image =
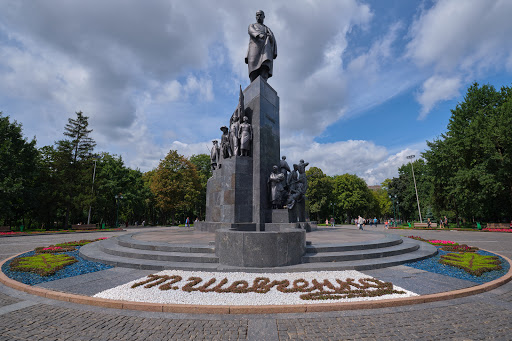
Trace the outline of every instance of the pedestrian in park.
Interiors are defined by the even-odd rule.
[[[360,230],[364,230],[363,227],[364,223],[364,219],[360,216],[358,218],[358,227]]]
[[[431,222],[430,218],[428,218],[427,223],[427,227],[430,228],[431,228]]]
[[[336,226],[335,225],[335,219],[332,217],[331,216],[330,222],[332,227]]]
[[[190,227],[190,221],[189,217],[187,217],[185,222],[185,226],[188,227]]]
[[[388,229],[388,220],[385,220],[385,229]]]
[[[378,221],[376,217],[374,217],[373,221],[376,228],[378,225]]]
[[[444,216],[444,227],[447,228],[448,226],[448,220],[446,216]]]

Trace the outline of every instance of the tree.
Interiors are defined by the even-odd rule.
[[[332,213],[335,203],[333,192],[333,182],[332,178],[324,174],[320,168],[316,167],[312,167],[305,172],[308,177],[308,186],[306,194],[308,208],[311,220],[321,221],[325,218],[332,217],[334,213]]]
[[[197,155],[192,155],[190,158],[190,162],[195,166],[199,176],[201,187],[197,200],[194,212],[194,216],[198,217],[203,218],[206,210],[206,197],[207,183],[208,179],[212,176],[210,155],[204,154],[199,154]]]
[[[0,223],[8,225],[14,225],[24,219],[26,213],[33,209],[37,206],[35,188],[38,171],[39,152],[35,146],[36,142],[35,138],[29,141],[22,136],[22,126],[15,121],[11,123],[8,116],[3,116],[0,111],[0,219]]]
[[[413,176],[411,163],[406,163],[399,168],[399,177],[391,180],[388,185],[388,192],[397,205],[400,215],[403,220],[419,220],[418,207],[414,180],[415,176],[418,193],[420,203],[420,207],[423,213],[431,205],[432,187],[431,177],[428,174],[428,167],[423,159],[418,159],[413,162],[414,172],[414,178]]]
[[[64,199],[66,208],[64,222],[65,227],[69,226],[70,216],[73,212],[76,220],[80,220],[84,218],[85,207],[88,207],[92,199],[92,193],[86,189],[90,187],[91,182],[89,173],[85,171],[91,168],[93,155],[92,152],[96,144],[93,139],[88,136],[93,130],[88,128],[88,117],[81,112],[76,112],[76,119],[69,118],[65,128],[64,134],[68,139],[57,141],[57,150],[55,164],[60,174],[61,184],[64,195]]]
[[[434,210],[452,210],[457,219],[461,217],[470,220],[492,220],[497,221],[509,219],[512,214],[512,147],[509,135],[512,128],[512,88],[503,86],[499,92],[491,85],[480,86],[475,82],[468,90],[463,102],[459,103],[452,112],[447,128],[447,132],[437,139],[428,143],[429,149],[423,154],[428,163],[434,185]]]
[[[345,217],[349,221],[359,215],[368,217],[374,213],[375,203],[374,198],[367,186],[366,182],[362,179],[355,175],[347,174],[339,175],[334,177],[334,194],[337,205],[338,215],[341,217]]]
[[[200,179],[195,166],[183,156],[178,154],[176,150],[171,150],[158,166],[150,182],[150,187],[155,197],[156,204],[160,209],[165,219],[167,220],[171,219],[173,223],[177,214],[186,214],[192,211],[201,189]]]

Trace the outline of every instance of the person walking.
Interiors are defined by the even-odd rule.
[[[364,223],[364,219],[360,216],[358,218],[358,226],[360,230],[364,230],[363,227]]]
[[[378,225],[378,221],[376,217],[374,217],[373,221],[376,228]]]
[[[185,222],[185,226],[188,227],[190,227],[190,219],[191,218],[187,217]]]

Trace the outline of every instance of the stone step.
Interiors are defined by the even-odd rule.
[[[132,238],[133,234],[130,234],[117,237],[117,243],[122,246],[135,249],[156,251],[173,252],[198,253],[215,253],[215,244],[211,245],[197,244],[171,244],[163,242],[157,242],[143,241]]]
[[[403,243],[403,239],[399,236],[395,235],[387,235],[380,239],[364,242],[352,242],[348,243],[328,244],[310,244],[306,246],[306,252],[309,253],[340,252],[359,250],[365,250],[389,247]]]
[[[402,243],[386,247],[371,249],[363,249],[346,251],[332,252],[324,252],[312,253],[308,251],[302,258],[303,263],[337,262],[351,261],[358,260],[389,257],[404,254],[416,251],[419,247],[418,243],[403,241]]]
[[[431,256],[437,254],[437,248],[429,244],[410,239],[411,243],[415,244],[419,247],[414,251],[402,254],[378,258],[310,263],[304,263],[296,265],[273,268],[245,268],[228,266],[217,263],[182,262],[124,257],[105,253],[99,245],[109,240],[107,240],[93,243],[83,246],[80,250],[80,255],[88,260],[96,261],[115,266],[158,271],[165,270],[213,271],[226,272],[239,271],[255,273],[273,272],[275,273],[313,271],[357,270],[367,270],[381,268],[398,265],[408,262],[417,261]],[[409,240],[405,240],[404,244],[409,244]]]
[[[131,258],[108,254],[102,251],[98,245],[100,242],[96,243],[91,243],[80,248],[80,256],[86,259],[118,267],[131,268],[145,270],[151,270],[160,271],[168,269],[202,271],[216,271],[219,263],[203,263],[181,262],[174,262],[158,260],[139,259]]]
[[[98,243],[98,248],[103,252],[114,256],[118,256],[126,258],[152,260],[174,262],[210,263],[218,263],[218,257],[211,253],[187,252],[148,250],[139,249],[122,246],[118,243],[119,239],[115,238],[111,238]]]

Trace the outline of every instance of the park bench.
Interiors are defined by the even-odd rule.
[[[11,227],[9,226],[0,226],[0,232],[11,232]]]
[[[415,227],[419,227],[426,228],[428,227],[428,223],[416,223],[415,221],[414,226]],[[432,221],[431,226],[432,228],[436,228],[437,227],[437,223],[433,223]]]
[[[508,223],[488,223],[486,227],[489,228],[493,228],[508,229],[510,228],[510,224]]]
[[[96,224],[74,224],[76,225],[72,225],[72,229],[75,230],[88,230],[95,229],[97,228]]]

